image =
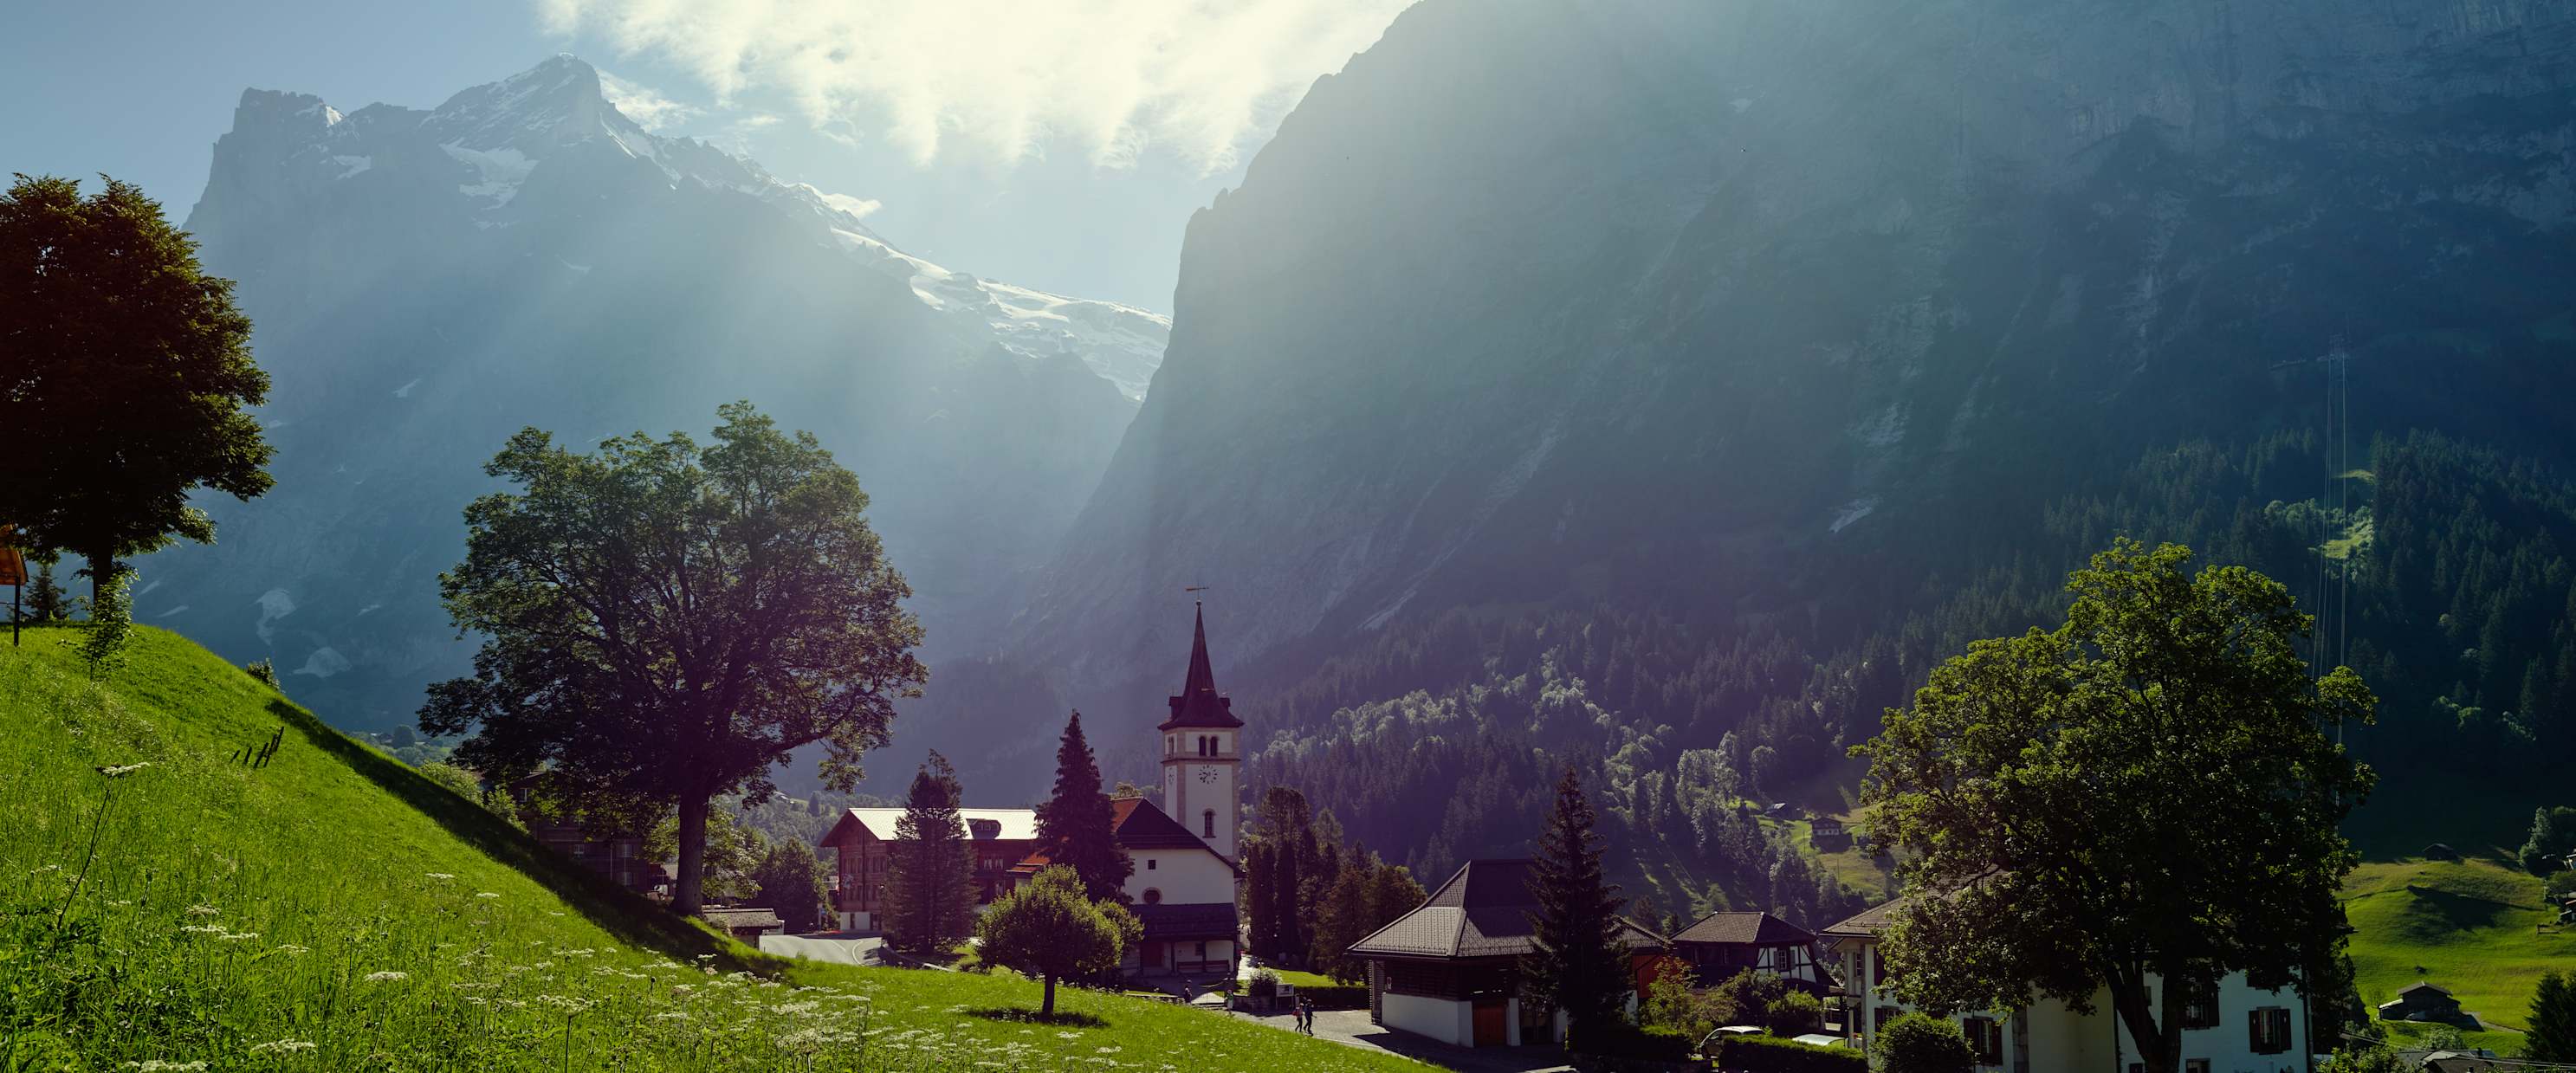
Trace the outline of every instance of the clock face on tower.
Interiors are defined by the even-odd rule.
[[[1202,783],[1211,784],[1216,781],[1217,775],[1216,771],[1212,768],[1202,768],[1198,774],[1198,778]]]

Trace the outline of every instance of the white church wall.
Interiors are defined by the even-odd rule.
[[[1159,890],[1162,902],[1168,904],[1232,904],[1236,901],[1234,874],[1226,864],[1210,854],[1193,849],[1183,850],[1131,851],[1130,856],[1137,863],[1124,888],[1132,903],[1143,904],[1147,889]]]
[[[1472,1046],[1473,1036],[1472,1006],[1470,1002],[1388,992],[1382,996],[1382,1021],[1388,1027],[1407,1031],[1459,1046]]]

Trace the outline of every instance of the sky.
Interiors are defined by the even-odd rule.
[[[1245,165],[1308,85],[1369,46],[1408,0],[755,0],[694,4],[665,0],[440,0],[436,3],[124,1],[111,5],[42,4],[13,14],[1,61],[0,172],[115,177],[138,183],[182,220],[203,188],[212,152],[244,87],[315,93],[345,113],[378,101],[424,108],[567,51],[599,67],[622,110],[662,134],[696,136],[755,159],[781,178],[876,205],[867,221],[891,242],[949,268],[1020,285],[1168,311],[1187,217],[1240,179]]]

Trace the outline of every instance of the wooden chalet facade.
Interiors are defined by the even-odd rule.
[[[899,808],[850,808],[818,844],[836,852],[831,891],[832,909],[842,930],[865,931],[881,928],[895,827],[906,810]],[[1034,809],[964,809],[960,812],[973,848],[973,872],[979,906],[987,905],[1008,886],[1010,869],[1030,855],[1036,844],[1036,825]]]
[[[1773,973],[1800,989],[1821,997],[1834,990],[1835,981],[1821,961],[1817,935],[1766,912],[1717,912],[1705,916],[1669,939],[1673,954],[1689,965],[1700,987],[1713,987],[1747,970]]]

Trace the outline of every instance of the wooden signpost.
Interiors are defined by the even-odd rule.
[[[22,554],[13,546],[14,526],[0,525],[0,582],[12,586],[11,624],[13,648],[19,644],[20,624],[20,599],[26,579],[25,563]]]

